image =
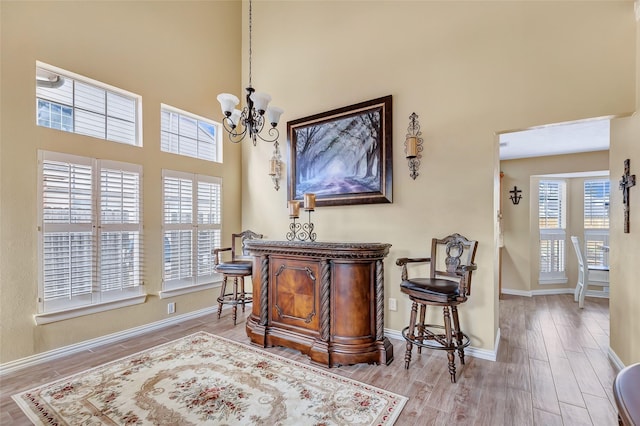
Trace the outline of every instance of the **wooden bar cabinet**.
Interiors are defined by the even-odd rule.
[[[282,346],[298,350],[308,355],[313,361],[330,367],[360,363],[379,364],[389,364],[393,359],[393,347],[384,334],[384,270],[383,261],[388,253],[390,244],[376,243],[356,243],[271,241],[255,239],[246,242],[247,249],[254,257],[252,281],[253,287],[253,303],[252,312],[246,323],[246,332],[252,343],[265,347]]]

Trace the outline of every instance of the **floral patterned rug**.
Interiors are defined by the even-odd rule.
[[[284,425],[393,425],[408,398],[321,369],[299,363],[264,351],[204,332],[200,332],[15,395],[14,399],[35,425]]]

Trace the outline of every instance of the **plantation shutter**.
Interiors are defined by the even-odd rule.
[[[197,221],[198,227],[197,244],[198,260],[197,264],[198,272],[198,282],[206,282],[212,279],[214,272],[213,258],[211,253],[214,248],[220,247],[221,241],[221,231],[220,227],[221,223],[221,207],[220,203],[221,195],[221,185],[218,179],[202,176],[198,176],[198,181],[197,208],[198,212]]]
[[[120,290],[137,286],[141,281],[141,261],[142,257],[141,242],[141,167],[133,165],[127,167],[123,165],[105,161],[101,163],[100,188],[100,210],[101,214],[100,239],[100,259],[99,274],[101,291]]]
[[[164,254],[164,291],[214,282],[215,274],[211,250],[220,246],[221,238],[221,178],[164,170],[163,174],[164,230],[163,234]]]
[[[598,180],[590,180],[584,182],[584,227],[591,229],[609,229],[609,205],[610,183],[608,179],[600,179]]]
[[[538,186],[540,245],[540,281],[552,281],[566,278],[565,269],[566,213],[565,209],[566,189],[566,185],[564,181],[540,181]]]
[[[46,153],[41,156],[42,225],[42,266],[43,282],[41,298],[45,308],[49,305],[56,307],[63,305],[65,300],[69,301],[90,298],[93,288],[94,276],[93,261],[95,254],[95,238],[93,227],[95,217],[93,197],[93,167],[90,159],[66,155],[58,155],[54,153]]]
[[[187,174],[165,172],[163,179],[164,223],[164,265],[165,283],[174,286],[183,286],[192,284],[193,275],[193,250],[194,246],[193,237],[193,179]]]
[[[596,179],[594,180],[585,180],[584,185],[584,237],[585,247],[584,247],[587,264],[591,266],[609,266],[608,252],[602,246],[609,246],[609,212],[610,190],[610,183],[609,179]]]

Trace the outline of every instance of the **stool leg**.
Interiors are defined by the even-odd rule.
[[[237,312],[238,292],[238,277],[234,277],[234,281],[233,290],[234,301],[232,310],[233,314],[233,319],[234,327],[236,324],[237,316]]]
[[[240,277],[241,290],[240,291],[240,296],[242,307],[242,311],[244,314],[245,310],[245,293],[244,280],[244,276]]]
[[[421,342],[419,343],[423,343],[425,338],[425,327],[426,305],[420,305],[420,312],[418,328],[418,337],[417,339]],[[418,346],[417,350],[418,354],[421,354],[422,350],[422,346]]]
[[[456,337],[458,349],[459,359],[460,357],[461,364],[465,364],[463,343],[463,336],[460,328],[459,321],[457,306],[452,306],[451,308],[453,320],[454,329],[454,333]]]
[[[447,349],[447,354],[449,371],[451,376],[451,382],[454,383],[456,382],[456,378],[455,357],[454,355],[455,349],[452,343],[453,338],[452,334],[451,319],[448,305],[443,308],[444,323],[445,325],[445,336],[446,346],[450,349]]]
[[[410,318],[410,323],[408,329],[408,333],[406,346],[405,361],[405,369],[408,369],[411,359],[411,354],[413,343],[414,338],[415,340],[415,327],[417,312],[417,303],[413,301]]]
[[[225,274],[223,277],[223,279],[220,294],[217,300],[218,302],[218,312],[217,316],[219,320],[220,319],[223,303],[225,292],[226,291],[227,277]]]

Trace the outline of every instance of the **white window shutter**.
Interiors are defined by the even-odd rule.
[[[210,283],[214,280],[213,262],[211,253],[212,249],[220,247],[221,235],[221,179],[213,177],[163,170],[164,229],[163,233],[164,255],[164,291]]]

